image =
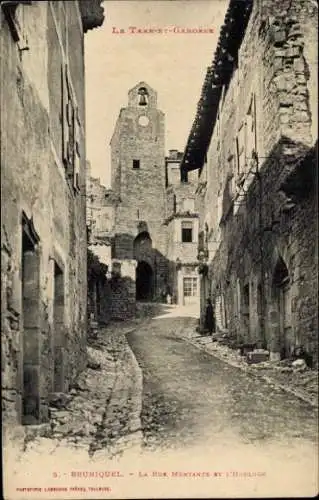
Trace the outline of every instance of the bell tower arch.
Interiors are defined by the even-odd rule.
[[[128,106],[138,108],[138,109],[157,108],[157,92],[145,82],[141,81],[131,89],[129,90],[128,95]]]
[[[142,224],[146,227],[152,242],[152,260],[155,264],[152,284],[155,295],[164,285],[166,277],[166,227],[163,223],[165,218],[165,114],[157,107],[157,92],[146,81],[141,81],[128,91],[128,103],[126,107],[121,109],[115,128],[111,143],[112,175],[112,188],[118,195],[120,202],[117,207],[115,217],[116,234],[115,239],[115,258],[120,259],[134,259],[134,241]]]

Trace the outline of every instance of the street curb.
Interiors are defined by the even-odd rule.
[[[138,363],[134,353],[131,348],[126,338],[127,347],[130,353],[132,364],[134,368],[135,374],[135,381],[134,379],[135,387],[135,395],[133,399],[134,400],[135,412],[131,418],[132,421],[130,425],[130,430],[132,433],[141,430],[142,426],[141,421],[142,403],[143,391],[143,373]]]
[[[125,340],[125,350],[131,360],[126,364],[134,372],[130,377],[132,384],[132,389],[133,395],[130,399],[126,401],[126,405],[130,403],[131,410],[129,414],[129,420],[127,426],[128,432],[118,438],[115,443],[115,447],[120,447],[122,442],[125,441],[125,447],[142,448],[143,438],[141,418],[142,404],[143,382],[143,376],[142,371],[130,346],[126,336],[136,330],[139,325],[135,325],[120,334]],[[121,375],[126,374],[126,370],[123,370],[123,366],[120,368],[122,362],[125,355],[123,354],[115,363],[115,368],[116,374],[109,401],[107,406],[106,415],[108,411],[113,405],[118,393],[121,391],[122,387]]]
[[[318,403],[315,402],[308,398],[297,390],[291,388],[278,383],[273,379],[262,374],[257,372],[247,371],[244,366],[231,360],[227,359],[216,352],[212,352],[208,350],[203,346],[191,341],[188,337],[182,336],[183,340],[184,340],[189,344],[226,363],[234,367],[238,368],[242,371],[263,380],[274,387],[292,395],[313,407],[313,408],[318,409]]]

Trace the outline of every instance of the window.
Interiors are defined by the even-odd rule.
[[[232,213],[234,212],[232,210],[233,206],[233,198],[235,193],[233,190],[233,176],[232,174],[228,174],[225,184],[222,201],[222,220],[225,221],[228,216]]]
[[[136,159],[133,159],[133,169],[139,169],[140,167],[140,160]]]
[[[197,296],[197,277],[184,277],[183,284],[183,289],[184,297],[192,297]]]
[[[95,217],[96,217],[95,232],[97,235],[103,233],[110,231],[110,220],[109,215],[108,215],[106,210],[102,208],[103,209],[99,210]]]
[[[255,139],[256,128],[255,115],[255,96],[253,95],[251,99],[250,105],[247,113],[246,120],[246,154],[248,165],[251,161],[253,156],[253,152],[256,148]]]
[[[242,124],[238,132],[237,139],[236,137],[237,157],[237,170],[238,174],[244,172],[245,168],[245,124]]]
[[[67,176],[75,191],[80,190],[80,159],[81,155],[80,146],[80,125],[79,112],[75,100],[67,65],[62,65],[62,72],[61,76],[62,80],[62,156],[64,165],[65,165]]]
[[[184,221],[181,225],[182,231],[182,242],[192,242],[193,238],[193,223]]]

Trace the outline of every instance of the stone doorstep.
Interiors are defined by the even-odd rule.
[[[240,369],[249,373],[275,387],[276,388],[284,391],[291,394],[312,406],[314,408],[318,408],[318,401],[315,401],[309,398],[309,396],[298,390],[285,385],[280,384],[273,378],[267,376],[256,371],[251,370],[251,366],[247,364],[243,365],[243,364],[228,358],[226,352],[222,353],[218,352],[218,349],[207,349],[207,347],[214,344],[205,344],[192,341],[192,338],[184,336],[182,338],[187,342],[199,349],[204,351],[209,354],[216,357],[221,360],[230,365]]]

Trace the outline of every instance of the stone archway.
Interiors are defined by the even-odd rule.
[[[153,272],[152,268],[148,263],[144,261],[140,261],[137,266],[136,273],[136,300],[151,300],[153,296]]]
[[[284,358],[290,355],[293,345],[293,336],[291,316],[290,280],[287,266],[282,257],[279,255],[273,272],[271,287],[270,328],[272,351],[277,353],[279,358]]]
[[[152,260],[153,251],[152,248],[152,240],[148,231],[141,231],[136,237],[133,243],[133,254],[134,258],[138,261],[144,261],[148,262]]]

